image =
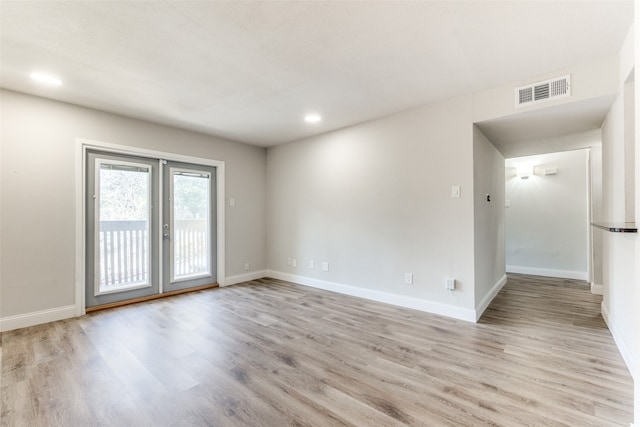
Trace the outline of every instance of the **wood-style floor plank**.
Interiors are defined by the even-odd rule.
[[[591,294],[584,282],[517,275],[510,275],[507,283],[477,324],[465,322],[274,280],[267,279],[92,313],[82,317],[0,334],[0,425],[8,426],[420,426],[629,426],[633,411],[633,382],[599,312],[601,298]]]

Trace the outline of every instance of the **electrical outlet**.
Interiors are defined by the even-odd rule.
[[[245,271],[249,271],[250,269],[250,263],[246,262],[248,263],[245,263],[244,268]]]
[[[323,271],[328,272],[329,270],[329,263],[327,262],[322,262],[321,266],[322,270]]]
[[[456,282],[455,279],[451,278],[450,278],[446,280],[446,289],[450,291],[451,291],[455,290],[456,286]]]
[[[309,269],[313,269],[315,268],[315,264],[314,260],[310,260],[309,263]]]
[[[292,265],[293,267],[297,267],[297,261],[294,257],[292,260]]]
[[[287,263],[290,267],[292,264],[292,258],[288,258],[287,261]]]
[[[405,273],[405,283],[408,284],[413,284],[413,274],[411,273]]]

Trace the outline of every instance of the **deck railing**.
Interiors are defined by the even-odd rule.
[[[99,238],[100,250],[100,287],[115,288],[148,282],[149,270],[148,221],[100,221],[100,234]]]
[[[176,220],[175,223],[173,236],[173,277],[178,278],[195,275],[208,272],[209,268],[209,247],[209,240],[207,237],[207,220],[203,219],[193,219],[189,220]]]
[[[100,284],[102,291],[132,286],[148,282],[149,278],[149,256],[148,221],[100,221],[99,248]],[[173,273],[175,277],[187,276],[201,273],[208,270],[208,244],[206,220],[195,220],[181,220],[175,221],[175,228],[171,234],[174,246],[174,258]]]

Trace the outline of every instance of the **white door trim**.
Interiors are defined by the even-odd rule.
[[[90,149],[156,159],[162,159],[186,163],[192,163],[216,167],[217,230],[217,246],[216,250],[217,266],[217,283],[221,286],[225,286],[225,162],[223,161],[152,150],[80,138],[76,138],[76,168],[75,199],[76,203],[75,222],[75,316],[85,315],[85,267],[86,237],[85,196],[86,152]]]
[[[591,151],[591,147],[585,150],[586,174],[587,202],[587,280],[590,284],[594,283],[593,261],[594,257],[593,238],[593,232],[591,224],[593,215],[592,181]]]

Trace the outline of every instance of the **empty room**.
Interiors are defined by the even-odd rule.
[[[0,1],[0,426],[638,426],[640,422],[640,243],[636,225],[640,219],[640,90],[635,80],[640,48],[638,2],[626,1]]]

